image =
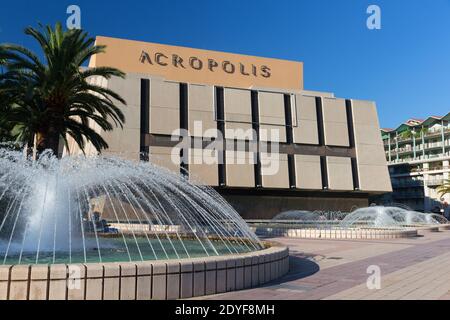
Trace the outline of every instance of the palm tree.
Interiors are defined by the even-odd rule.
[[[443,184],[437,187],[437,189],[436,189],[440,197],[444,196],[446,194],[450,193],[450,179],[445,179],[447,180],[444,180]]]
[[[11,106],[11,97],[5,93],[1,95],[2,99],[0,101],[0,143],[8,142],[12,140],[13,139],[12,132],[12,126],[6,120],[4,116],[5,115],[6,115],[10,112]],[[5,61],[4,59],[0,59],[0,74],[3,73],[4,63],[5,65]]]
[[[82,151],[88,141],[99,151],[108,147],[106,142],[90,125],[97,124],[102,130],[109,131],[118,126],[122,127],[125,120],[123,114],[116,105],[117,102],[127,104],[117,93],[90,82],[93,77],[103,77],[108,79],[114,76],[124,78],[125,74],[117,69],[110,67],[83,68],[84,64],[94,55],[103,53],[106,46],[96,46],[94,38],[90,38],[87,33],[81,30],[64,30],[59,22],[54,28],[41,26],[40,30],[28,26],[24,32],[38,42],[44,58],[43,63],[37,55],[24,47],[12,44],[0,44],[0,60],[3,60],[3,70],[0,76],[0,105],[9,101],[8,107],[0,108],[0,122],[12,128],[12,133],[18,141],[31,144],[35,139],[37,153],[40,154],[47,149],[58,155],[59,142],[62,138],[68,148],[68,136],[72,137]]]

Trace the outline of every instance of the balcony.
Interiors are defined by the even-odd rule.
[[[426,180],[426,185],[429,186],[440,186],[444,183],[444,179],[440,178],[436,179],[430,179]]]
[[[438,141],[440,142],[435,142],[425,143],[425,149],[439,148],[442,148],[443,144],[442,141]]]
[[[442,134],[441,128],[437,128],[439,129],[430,129],[425,132],[424,137],[430,137],[437,136]],[[450,128],[446,127],[444,127],[444,134],[446,134],[450,133]]]
[[[396,151],[400,154],[404,153],[408,153],[413,152],[413,148],[411,146],[407,146],[405,147],[396,149],[398,150]]]

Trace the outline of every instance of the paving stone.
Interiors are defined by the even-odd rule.
[[[254,265],[248,268],[244,268],[244,282],[246,290],[225,293],[203,298],[226,299],[234,300],[245,299],[263,300],[268,299],[425,299],[450,299],[450,234],[450,230],[438,233],[427,232],[424,237],[418,238],[378,239],[346,239],[348,240],[275,238],[274,241],[280,242],[288,246],[291,254],[289,272],[280,280],[281,284],[258,288],[248,289],[249,281],[247,275],[251,275],[252,279],[250,283],[257,286],[260,281],[266,281],[266,270],[270,272],[269,279],[276,271],[269,267]],[[382,288],[378,290],[368,290],[366,283],[368,277],[367,268],[372,265],[380,266]],[[257,277],[256,283],[254,277],[255,273]]]

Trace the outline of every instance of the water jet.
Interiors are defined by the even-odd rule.
[[[6,297],[0,284],[0,299],[36,298],[33,283],[34,277],[44,277],[51,283],[45,290],[51,290],[52,271],[58,266],[58,271],[68,284],[70,279],[69,271],[77,265],[80,275],[89,282],[90,277],[106,281],[105,272],[111,268],[119,270],[113,278],[121,283],[124,272],[138,278],[140,268],[152,270],[143,279],[156,276],[177,277],[176,288],[170,288],[170,283],[147,290],[156,294],[147,298],[165,299],[168,292],[179,291],[168,298],[187,297],[178,288],[181,275],[185,272],[195,278],[196,271],[204,275],[209,269],[217,278],[224,262],[226,269],[236,273],[240,283],[227,288],[228,291],[245,287],[243,275],[247,259],[248,269],[262,264],[274,267],[273,274],[250,285],[260,284],[275,278],[286,272],[288,255],[286,248],[268,245],[260,241],[234,209],[212,188],[196,185],[184,178],[147,162],[134,162],[112,157],[81,157],[70,156],[59,159],[45,153],[36,161],[25,159],[22,153],[0,149],[0,264],[0,279],[6,276],[10,289]],[[24,275],[31,284],[27,287],[19,286],[13,280]],[[194,291],[190,281],[191,296],[214,293],[219,289]],[[66,300],[70,295],[64,289],[58,297]],[[165,295],[155,293],[164,291]]]

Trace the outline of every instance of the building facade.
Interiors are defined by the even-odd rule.
[[[302,64],[296,62],[153,44],[133,41],[99,37],[96,43],[107,45],[107,53],[97,57],[91,61],[90,67],[113,66],[127,72],[126,79],[92,79],[92,82],[118,92],[127,102],[127,106],[120,106],[126,117],[125,128],[101,133],[110,146],[105,154],[120,156],[135,160],[151,161],[178,174],[184,174],[197,183],[212,186],[230,202],[244,218],[271,218],[284,210],[350,210],[355,207],[367,206],[369,196],[390,192],[391,188],[375,103],[368,101],[338,98],[330,93],[303,90]],[[77,152],[73,144],[68,152]]]
[[[415,210],[428,212],[441,210],[450,200],[448,195],[441,197],[436,190],[438,186],[442,185],[445,179],[449,179],[450,168],[449,164],[450,158],[450,114],[443,116],[432,116],[427,119],[410,119],[395,129],[382,129],[381,131],[393,189],[393,193],[382,200],[388,202],[401,203]]]

